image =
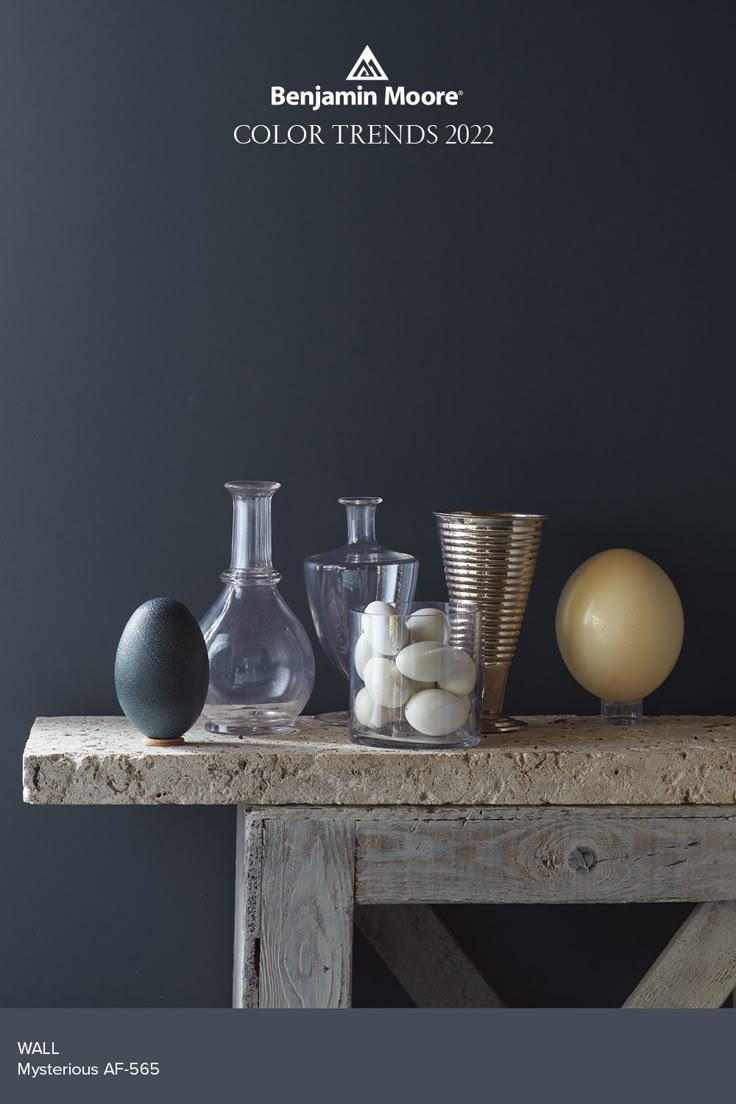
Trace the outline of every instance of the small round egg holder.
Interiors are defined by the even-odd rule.
[[[622,702],[614,702],[601,700],[601,721],[605,724],[617,726],[636,726],[642,724],[644,718],[643,713],[643,699],[640,698],[632,701]]]

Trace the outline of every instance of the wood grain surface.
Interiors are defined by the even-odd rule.
[[[267,1008],[344,1008],[350,1006],[352,957],[354,827],[346,820],[295,818],[290,820],[266,820],[264,826],[263,871],[261,890],[261,922],[259,1006]]]
[[[736,984],[736,902],[731,901],[724,903],[707,903],[696,907],[625,1003],[625,1008],[720,1008]]]
[[[657,901],[707,901],[736,899],[736,811],[722,809],[690,815],[659,815],[656,808],[612,810],[604,809],[486,810],[481,817],[464,817],[461,810],[424,817],[386,819],[370,816],[357,820],[356,899],[362,904],[432,903],[613,903]]]
[[[263,818],[250,813],[240,806],[237,813],[234,942],[233,993],[233,1008],[259,1007],[259,985],[260,897],[263,831]]]

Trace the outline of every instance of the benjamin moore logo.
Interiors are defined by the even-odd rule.
[[[357,80],[388,80],[387,75],[378,61],[370,46],[366,45],[356,61],[346,79],[350,81]]]
[[[460,112],[454,113],[458,121],[450,121],[444,113],[438,118],[423,112],[421,120],[403,114],[398,120],[393,112],[389,120],[376,120],[376,112],[346,121],[336,121],[328,114],[324,122],[308,121],[287,111],[277,122],[244,122],[234,126],[233,139],[239,146],[390,146],[435,146],[439,144],[454,148],[494,144],[493,125],[487,122],[474,122],[463,119]],[[305,108],[315,113],[324,108],[420,108],[442,107],[457,108],[463,96],[462,89],[414,88],[390,83],[386,72],[370,46],[366,45],[358,55],[340,88],[324,88],[320,83],[305,89],[289,89],[281,85],[270,86],[270,107]]]
[[[409,89],[402,85],[393,85],[386,83],[381,91],[363,87],[363,83],[359,83],[354,87],[346,89],[326,89],[317,83],[312,89],[292,90],[282,86],[271,86],[270,106],[305,106],[317,111],[324,107],[376,107],[380,105],[396,107],[439,106],[457,107],[463,90],[427,89],[421,90]],[[388,77],[370,46],[366,45],[356,60],[345,80],[351,82],[388,82]]]

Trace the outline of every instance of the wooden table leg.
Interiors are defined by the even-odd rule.
[[[260,899],[259,1008],[343,1008],[351,1006],[355,829],[353,820],[343,814],[335,817],[299,816],[287,813],[283,816],[268,814],[263,823]]]
[[[259,958],[261,914],[260,895],[262,864],[263,820],[261,815],[250,813],[243,807],[239,805],[237,814],[235,901],[233,996],[233,1008],[249,1008],[258,1007],[259,989]]]

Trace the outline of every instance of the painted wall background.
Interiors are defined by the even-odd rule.
[[[419,596],[434,600],[445,593],[431,510],[458,507],[540,510],[551,514],[507,700],[513,712],[593,711],[595,704],[566,674],[554,642],[554,607],[563,582],[582,558],[619,544],[648,553],[672,575],[686,607],[686,644],[676,672],[647,705],[651,712],[736,713],[733,661],[734,584],[733,291],[732,5],[541,2],[230,3],[6,0],[1,16],[2,398],[0,408],[4,724],[0,800],[3,893],[0,992],[2,1005],[227,1005],[230,987],[234,813],[225,809],[27,809],[20,801],[20,755],[35,714],[116,713],[111,670],[117,639],[131,610],[147,597],[170,593],[201,614],[218,589],[229,546],[228,478],[274,478],[284,483],[275,501],[275,558],[288,602],[309,625],[301,572],[302,556],[343,542],[342,494],[381,494],[379,537],[422,558]],[[632,906],[611,908],[458,908],[444,911],[477,962],[510,1005],[620,1004],[688,909]],[[337,87],[367,41],[396,84],[464,90],[462,121],[494,123],[496,145],[477,148],[240,148],[230,137],[237,122],[285,120],[267,106],[269,85]],[[357,1004],[402,1004],[408,998],[359,939],[354,993]],[[310,711],[339,707],[345,688],[318,651],[318,680]],[[369,121],[421,121],[422,115],[378,112]],[[427,111],[427,121],[457,121],[450,111]],[[347,111],[320,122],[356,119]]]

